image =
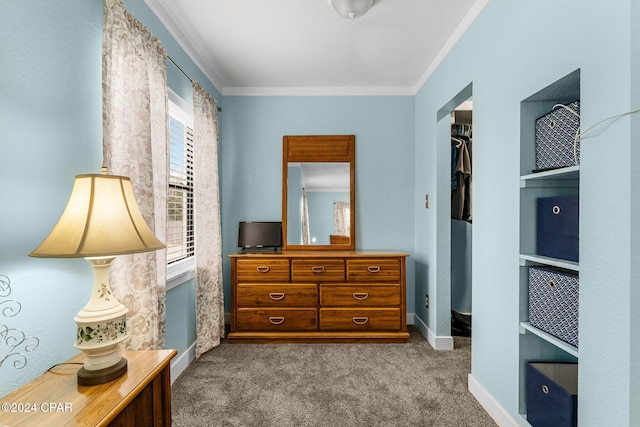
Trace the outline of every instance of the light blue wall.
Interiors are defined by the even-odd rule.
[[[191,279],[182,284],[167,291],[166,314],[166,348],[178,349],[181,353],[187,350],[196,340],[196,316],[195,307],[196,303],[195,290],[195,280]]]
[[[0,316],[0,325],[19,329],[40,339],[40,345],[33,353],[27,353],[27,365],[22,369],[14,369],[13,363],[20,360],[17,356],[8,357],[0,367],[0,396],[38,376],[52,365],[66,360],[78,351],[73,346],[75,335],[74,315],[88,302],[93,275],[90,265],[83,259],[34,259],[27,256],[46,236],[55,224],[66,204],[76,174],[98,172],[102,164],[102,134],[101,49],[103,25],[103,0],[58,0],[44,1],[22,0],[18,1],[0,1],[0,130],[0,195],[3,202],[0,225],[0,274],[10,277],[13,293],[7,298],[19,301],[23,309],[13,317]],[[195,78],[219,101],[220,95],[182,50],[142,1],[127,1],[129,9],[159,38],[169,53],[191,77]],[[173,295],[179,292],[170,291],[167,303],[168,343],[177,342],[185,335],[172,338],[173,325],[195,324],[191,314],[193,297],[179,297],[176,303],[191,306],[174,306]],[[189,82],[168,67],[169,84],[176,92],[190,96]],[[0,341],[0,362],[9,353],[8,347]],[[185,291],[193,293],[193,287],[186,286]],[[0,303],[8,299],[0,296]]]
[[[101,69],[102,5],[100,1],[73,0],[55,1],[0,1],[0,148],[0,197],[3,202],[0,225],[0,273],[9,277],[12,284],[11,298],[22,303],[22,311],[14,317],[4,317],[0,311],[0,324],[19,329],[40,339],[40,346],[32,353],[28,353],[28,366],[19,370],[12,367],[18,357],[9,357],[0,367],[0,396],[39,375],[52,365],[65,360],[77,352],[73,345],[76,333],[73,318],[89,299],[93,274],[90,265],[84,260],[34,259],[27,256],[44,238],[53,227],[66,204],[76,173],[99,172],[102,161],[101,102]],[[8,348],[4,342],[0,342],[0,361],[7,354]]]
[[[640,333],[637,328],[640,323],[640,287],[636,285],[640,282],[640,265],[637,261],[631,263],[630,283],[634,284],[630,290],[630,310],[631,316],[629,324],[637,327],[630,327],[630,352],[629,356],[630,364],[630,372],[629,376],[631,393],[629,399],[631,403],[630,425],[640,425],[640,405],[636,403],[640,401],[640,363],[636,362],[640,359]],[[640,53],[640,2],[631,2],[630,20],[631,24],[631,71],[630,79],[631,83],[631,105],[637,107],[640,103]],[[635,167],[631,169],[631,180],[630,215],[636,222],[632,223],[630,238],[631,242],[630,249],[630,259],[635,260],[640,259],[640,228],[637,223],[637,218],[640,218],[640,168]],[[637,143],[640,136],[640,115],[633,115],[631,119],[631,159],[640,159],[640,144]]]
[[[447,128],[437,121],[438,112],[468,84],[473,83],[474,135],[473,313],[472,375],[515,420],[524,421],[518,417],[519,335],[519,214],[520,102],[553,82],[579,68],[581,72],[582,122],[586,127],[612,115],[637,108],[638,88],[631,75],[633,57],[637,79],[638,36],[636,28],[631,50],[631,0],[613,2],[553,1],[520,2],[492,0],[488,6],[416,96],[416,199],[435,193],[430,210],[416,204],[416,296],[445,293],[449,290],[439,288],[438,276],[450,266],[442,257],[450,222],[438,220],[450,207],[443,188],[449,182]],[[637,121],[633,133],[628,116],[583,139],[581,151],[580,392],[579,418],[582,425],[632,425],[630,413],[638,414],[637,386],[632,394],[632,381],[638,384],[637,367],[632,368],[632,354],[638,353],[638,332],[631,328],[632,313],[640,309],[632,278],[631,260],[637,257],[638,216],[632,216],[630,201],[636,199],[638,152],[630,137],[637,139]],[[432,308],[427,312],[416,311],[437,334],[448,332]],[[637,26],[638,11],[636,5],[633,19]]]
[[[282,137],[288,135],[330,134],[354,134],[356,138],[356,247],[360,249],[386,249],[412,253],[413,239],[413,180],[414,102],[413,97],[224,97],[224,121],[222,129],[221,168],[223,239],[223,253],[228,254],[236,251],[238,221],[279,221],[281,217]],[[413,312],[413,258],[408,258],[408,312]],[[225,258],[225,293],[229,295],[229,261]],[[230,309],[227,298],[226,311]]]
[[[288,194],[287,195],[288,206],[287,217],[287,239],[290,244],[302,244],[302,237],[303,195],[303,186],[301,170],[300,166],[289,166],[287,174],[287,178],[288,182],[287,187]]]

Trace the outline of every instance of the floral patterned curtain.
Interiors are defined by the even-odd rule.
[[[302,244],[306,245],[310,244],[310,234],[309,221],[307,192],[303,187],[302,191],[302,219],[301,224]]]
[[[198,358],[207,351],[219,344],[224,334],[224,309],[221,234],[219,192],[218,169],[218,126],[216,102],[196,81],[192,81],[194,120],[194,184],[195,202],[194,207],[196,262],[196,356]]]
[[[342,236],[349,236],[350,232],[349,213],[348,204],[344,202],[334,202],[334,226],[335,234]]]
[[[120,0],[105,0],[103,47],[103,140],[104,162],[109,174],[130,176],[137,202],[147,223],[161,241],[166,241],[166,225],[168,106],[166,78],[166,53],[160,43],[132,14],[128,13]],[[166,251],[162,250],[137,254],[119,256],[114,260],[110,272],[110,281],[115,295],[129,310],[127,321],[130,337],[125,346],[132,350],[165,348],[166,268]]]

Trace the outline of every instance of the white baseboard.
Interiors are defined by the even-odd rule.
[[[193,342],[191,346],[188,347],[186,351],[174,358],[171,363],[171,382],[172,384],[179,376],[189,365],[189,364],[195,360],[196,348],[196,342]],[[230,313],[224,313],[225,321],[227,325],[230,323]]]
[[[195,341],[186,351],[174,358],[171,362],[170,370],[171,372],[171,382],[172,384],[179,376],[189,365],[195,359],[196,347]]]
[[[413,313],[406,313],[406,321],[407,325],[414,325],[414,320],[415,314]]]
[[[414,314],[413,317],[413,323],[418,330],[424,335],[431,346],[436,350],[453,350],[454,346],[453,337],[451,336],[436,336],[429,328],[424,321]]]
[[[512,417],[493,397],[470,373],[468,376],[468,388],[470,392],[499,426],[504,427],[511,426],[516,427],[520,425]]]

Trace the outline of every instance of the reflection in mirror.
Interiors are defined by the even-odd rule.
[[[283,140],[282,186],[282,218],[283,250],[355,250],[356,223],[355,172],[355,135],[314,135],[290,136],[284,135]]]
[[[288,175],[287,243],[291,245],[311,245],[350,244],[350,162],[288,162]]]

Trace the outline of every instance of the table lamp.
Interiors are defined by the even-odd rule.
[[[102,174],[76,175],[72,192],[66,207],[58,222],[46,239],[29,255],[33,257],[73,258],[82,256],[93,266],[94,274],[93,292],[88,303],[74,318],[77,325],[77,336],[74,346],[86,355],[84,365],[78,372],[78,385],[95,385],[105,383],[121,376],[127,371],[127,360],[119,354],[119,344],[129,337],[126,324],[127,308],[113,296],[109,282],[109,267],[115,256],[161,249],[166,247],[150,230],[140,212],[128,177],[107,175],[106,168],[102,168]]]

